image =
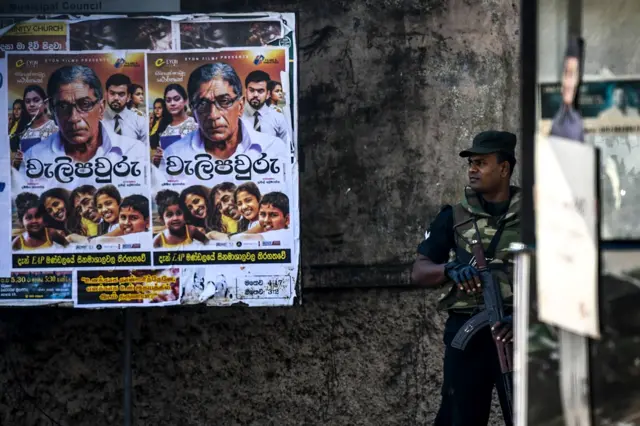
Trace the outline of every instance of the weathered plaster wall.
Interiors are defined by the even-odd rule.
[[[455,201],[464,181],[465,167],[457,154],[478,131],[496,127],[518,132],[518,2],[496,0],[472,1],[327,0],[323,1],[220,1],[215,10],[208,1],[188,1],[189,11],[223,11],[272,10],[299,11],[300,81],[300,141],[306,162],[301,178],[302,240],[304,277],[303,306],[285,309],[176,309],[139,312],[135,350],[135,415],[138,425],[404,425],[431,424],[438,406],[442,356],[441,333],[444,317],[434,312],[435,294],[424,290],[388,289],[344,290],[350,286],[393,286],[408,283],[407,269],[427,224],[442,203]],[[109,425],[121,422],[120,313],[37,310],[1,310],[0,315],[5,335],[0,342],[5,358],[0,360],[0,405],[0,425],[51,425],[21,396],[17,378],[40,406],[66,425]]]
[[[312,17],[313,30],[309,32],[302,11],[300,44],[305,55],[301,66],[301,142],[306,160],[306,169],[301,178],[303,205],[303,261],[306,266],[344,264],[392,264],[409,262],[413,257],[416,242],[424,232],[425,220],[436,212],[441,203],[456,200],[466,169],[457,154],[477,132],[494,126],[517,131],[518,108],[517,11],[511,2],[475,2],[449,1],[426,7],[380,7],[356,1],[348,11],[339,13],[331,6],[329,15],[318,10]],[[311,273],[312,279],[323,275]]]

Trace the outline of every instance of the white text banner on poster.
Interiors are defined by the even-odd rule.
[[[597,177],[596,148],[590,145],[555,137],[538,137],[536,143],[535,162],[536,252],[539,313],[540,320],[579,334],[596,338],[600,337],[598,307],[598,245],[596,181]]]

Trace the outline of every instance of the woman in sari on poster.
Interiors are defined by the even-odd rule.
[[[153,156],[153,163],[157,165],[161,160],[163,155],[164,149],[174,142],[197,129],[198,127],[193,117],[187,115],[188,107],[188,98],[186,90],[180,84],[171,84],[165,87],[164,94],[164,105],[161,118],[157,130],[154,134],[158,134],[159,143]]]
[[[47,138],[58,131],[58,127],[54,121],[50,118],[46,103],[48,99],[44,89],[37,85],[29,85],[24,90],[23,98],[26,110],[26,120],[20,120],[24,123],[24,127],[19,127],[14,135],[15,143],[12,139],[11,145],[16,147],[17,149],[14,159],[14,166],[22,162],[23,154],[32,146]]]

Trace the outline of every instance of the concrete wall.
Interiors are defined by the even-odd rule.
[[[434,312],[435,294],[425,291],[388,288],[408,283],[408,268],[427,225],[442,203],[456,201],[466,172],[458,153],[478,131],[499,127],[518,133],[518,2],[500,0],[427,2],[387,0],[257,1],[220,1],[215,11],[275,10],[299,12],[300,60],[300,139],[307,166],[301,176],[302,236],[304,285],[302,306],[288,309],[176,309],[139,312],[135,348],[135,414],[138,425],[405,425],[430,424],[438,407],[442,354],[441,333],[444,317]],[[122,320],[119,312],[28,310],[0,310],[5,336],[1,341],[5,362],[0,358],[0,398],[0,425],[49,425],[21,393],[20,382],[39,406],[66,425],[117,424],[121,421],[121,387],[120,356]],[[193,11],[213,11],[208,2],[195,0],[182,5]],[[365,285],[370,289],[347,289]]]

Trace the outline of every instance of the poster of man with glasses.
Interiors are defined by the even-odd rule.
[[[158,124],[150,121],[150,132],[152,173],[154,246],[156,250],[200,247],[258,247],[260,242],[275,241],[283,245],[292,238],[289,210],[292,194],[290,140],[257,129],[243,116],[248,103],[244,82],[247,76],[258,71],[278,75],[289,71],[286,48],[266,48],[173,53],[169,54],[147,53],[148,90],[148,104]]]
[[[169,54],[147,54],[149,80],[148,105],[157,116],[159,124],[152,123],[150,132],[151,138],[152,162],[165,173],[170,157],[193,158],[199,154],[207,154],[216,160],[231,160],[241,153],[253,158],[260,158],[261,153],[276,156],[289,149],[288,144],[281,138],[274,134],[258,131],[243,118],[246,106],[247,96],[244,92],[244,79],[252,72],[258,70],[278,75],[287,70],[286,50],[281,48],[263,48],[264,54],[251,50],[236,50],[209,52],[196,52]]]
[[[4,67],[0,101],[5,110],[0,123],[5,132],[5,178],[7,201],[0,200],[7,210],[2,249],[11,254],[1,269],[20,285],[0,293],[0,302],[18,299],[21,305],[55,299],[44,290],[56,283],[60,297],[77,307],[140,306],[185,303],[228,305],[241,301],[252,306],[293,304],[299,259],[298,166],[296,152],[296,112],[297,80],[294,15],[278,13],[258,13],[233,16],[150,18],[76,17],[67,21],[29,20],[37,29],[62,26],[71,41],[59,49],[40,34],[31,33],[19,42],[30,50],[8,49],[0,61]],[[208,32],[226,39],[224,43],[200,45],[197,37]],[[76,37],[87,30],[103,32],[95,46],[96,37]],[[125,27],[136,31],[114,32]],[[36,46],[49,46],[41,53]]]
[[[137,113],[126,114],[129,83],[144,83],[144,53],[110,53],[66,54],[8,54],[8,90],[10,103],[28,98],[27,114],[31,119],[15,132],[17,141],[10,146],[14,154],[12,163],[13,239],[12,249],[14,253],[72,253],[123,248],[132,250],[149,249],[150,241],[149,225],[148,152],[146,119],[141,127]],[[34,138],[33,125],[48,131],[41,131]],[[57,266],[50,258],[43,266]]]

